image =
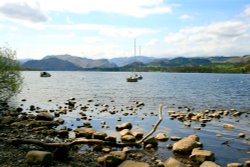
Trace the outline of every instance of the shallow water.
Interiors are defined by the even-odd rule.
[[[153,124],[158,120],[158,116],[152,116],[150,112],[158,113],[159,104],[163,104],[165,107],[163,114],[164,119],[161,123],[156,132],[163,132],[170,136],[179,136],[184,137],[191,134],[198,134],[202,143],[204,144],[204,149],[214,151],[217,163],[225,167],[227,162],[243,162],[250,158],[248,151],[250,151],[250,146],[246,144],[246,139],[238,139],[236,135],[240,132],[246,133],[248,139],[250,136],[250,131],[249,127],[250,121],[249,115],[250,107],[250,75],[232,74],[193,74],[171,73],[141,73],[144,78],[136,83],[132,83],[126,82],[126,77],[132,73],[120,72],[50,72],[53,76],[45,79],[39,76],[40,72],[23,72],[24,82],[22,92],[10,101],[17,106],[21,105],[28,111],[29,105],[34,105],[47,110],[55,110],[64,105],[70,97],[75,97],[77,102],[77,106],[76,110],[61,117],[66,120],[63,126],[67,126],[73,129],[78,126],[82,125],[82,121],[75,121],[79,117],[80,105],[85,105],[89,104],[88,116],[92,118],[91,123],[94,129],[98,131],[105,131],[110,135],[120,136],[115,130],[115,125],[120,124],[127,121],[133,123],[133,131],[140,131],[146,133],[151,129]],[[229,116],[219,120],[215,119],[200,130],[196,131],[186,127],[180,122],[176,120],[170,120],[167,114],[168,111],[182,111],[184,106],[191,108],[193,112],[209,109],[228,109],[233,108],[246,113],[238,117]],[[157,152],[159,158],[164,161],[173,153],[165,148],[165,145],[173,142],[169,141],[160,143]],[[126,107],[134,105],[134,101],[142,101],[146,105],[132,115],[123,116],[121,111],[131,113]],[[108,104],[110,109],[115,109],[119,111],[116,115],[112,115],[107,112],[100,113],[101,106],[95,106],[95,104]],[[227,130],[222,127],[223,123],[230,123],[235,125],[237,129],[231,130]],[[110,129],[101,129],[100,121],[104,121],[109,125]],[[236,138],[230,142],[230,146],[220,144],[230,138]],[[116,119],[118,116],[122,117],[122,121],[117,123]],[[200,123],[192,123],[192,126],[200,126]],[[216,133],[222,133],[222,137],[216,137]],[[86,102],[89,98],[94,100],[90,103]],[[26,102],[22,102],[21,99],[26,99]],[[237,124],[235,120],[241,120]]]

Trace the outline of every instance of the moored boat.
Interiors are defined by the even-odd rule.
[[[130,76],[126,78],[127,82],[137,82],[138,80],[138,78],[134,76]]]
[[[51,74],[47,72],[41,72],[40,75],[40,77],[51,77]]]

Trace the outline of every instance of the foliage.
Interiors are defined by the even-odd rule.
[[[13,96],[20,91],[22,82],[22,78],[20,72],[20,68],[19,63],[15,60],[16,52],[8,47],[0,47],[0,102],[4,102],[8,100],[9,98]]]

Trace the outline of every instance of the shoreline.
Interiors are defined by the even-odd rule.
[[[4,155],[4,150],[8,150],[10,155],[5,157],[5,161],[2,157],[0,162],[4,165],[8,160],[9,163],[18,162],[15,164],[11,164],[17,166],[26,165],[25,155],[27,154],[28,150],[39,149],[37,146],[32,146],[26,145],[24,150],[22,147],[16,148],[5,139],[12,138],[29,138],[41,140],[48,142],[65,142],[73,140],[69,138],[69,131],[74,130],[69,128],[59,130],[55,128],[51,128],[49,123],[47,128],[36,123],[38,115],[45,112],[45,109],[39,109],[34,106],[30,105],[30,110],[36,114],[27,113],[23,111],[24,109],[20,107],[10,110],[1,117],[1,129],[0,133],[2,143],[1,147],[3,151],[0,157]],[[81,147],[75,146],[77,147],[70,150],[69,159],[65,161],[56,160],[52,162],[52,166],[60,166],[72,163],[77,163],[72,166],[75,166],[86,163],[82,161],[87,160],[86,165],[93,164],[93,166],[100,166],[101,162],[97,162],[98,158],[103,157],[113,151],[120,151],[120,148],[112,147],[108,150],[103,148],[88,146],[87,150],[82,150]],[[157,166],[160,164],[167,162],[156,157],[160,157],[156,151],[158,147],[150,147],[146,149],[139,149],[129,148],[129,150],[126,154],[126,160],[134,160],[147,163],[151,166]],[[47,111],[47,116],[41,119],[49,119],[54,122],[57,121],[57,123],[52,125],[56,127],[61,124],[59,121],[61,116],[73,111],[75,107],[82,107],[83,112],[79,116],[80,119],[87,124],[83,126],[88,127],[89,125],[86,120],[88,117],[88,109],[81,105],[73,98],[67,101],[64,106],[60,106],[58,111],[64,112],[62,109],[66,109],[66,113],[60,113],[56,117],[56,111]],[[168,112],[169,120],[177,120],[188,128],[192,122],[192,121],[197,121],[202,123],[200,127],[192,127],[193,129],[198,130],[209,124],[210,120],[199,120],[200,118],[196,120],[194,116],[199,117],[196,113],[189,112],[187,108],[187,113],[179,112]],[[241,116],[248,117],[249,113],[242,113],[236,110],[222,111],[209,110],[204,112],[204,114],[210,114],[212,119],[225,119],[222,117],[230,116],[237,117]],[[191,166],[198,166],[202,163],[195,163],[188,158],[190,155],[184,155],[185,159],[181,156],[174,156],[177,160]],[[249,134],[245,134],[245,136],[240,138],[249,144]],[[138,108],[143,106],[143,102],[136,102]],[[12,157],[11,152],[16,152],[17,157]],[[230,144],[231,140],[227,140],[224,144]],[[10,157],[18,159],[16,162]],[[151,136],[156,137],[157,133]],[[133,152],[140,152],[138,155]],[[91,98],[88,103],[92,103]],[[168,140],[172,140],[170,135]],[[83,152],[83,153],[79,153],[79,149]],[[84,159],[81,158],[84,153]],[[46,118],[51,117],[52,114],[53,118]],[[102,112],[108,112],[107,110]],[[34,125],[38,127],[32,127]],[[52,138],[47,136],[53,136]],[[149,154],[153,152],[153,155]],[[86,159],[86,153],[88,155]],[[27,126],[31,124],[32,126]],[[105,128],[103,130],[105,133]],[[104,128],[105,124],[103,124]],[[156,141],[161,143],[160,141]]]

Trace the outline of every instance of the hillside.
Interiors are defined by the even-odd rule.
[[[50,55],[52,56],[47,56],[40,60],[30,60],[23,63],[22,66],[25,68],[35,69],[44,70],[60,70],[64,71],[79,70],[95,68],[112,68],[116,67],[116,65],[112,63],[111,63],[106,59],[98,59],[96,60],[79,57],[68,55]]]
[[[125,66],[135,62],[149,63],[154,61],[158,59],[158,58],[153,57],[139,56],[134,57],[134,56],[132,57],[122,57],[109,59],[110,62],[114,63],[119,67]]]

